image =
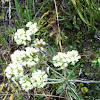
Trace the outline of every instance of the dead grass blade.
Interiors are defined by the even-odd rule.
[[[0,86],[0,92],[1,92],[4,86],[4,84],[3,82]]]
[[[49,14],[50,11],[48,11],[44,13],[40,19],[38,23],[40,23],[41,20],[48,14]]]
[[[13,100],[14,96],[14,94],[11,94],[10,98],[9,99],[9,100]]]

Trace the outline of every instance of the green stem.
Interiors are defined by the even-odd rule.
[[[65,81],[63,80],[64,81],[54,82],[45,82],[48,84],[54,84],[63,83]]]
[[[33,6],[34,16],[35,14],[35,0],[33,0]]]
[[[53,81],[57,81],[66,80],[64,78],[60,79],[52,79],[48,78],[47,80]]]
[[[70,76],[76,68],[77,67],[76,65],[67,77],[66,80],[68,80]]]
[[[46,63],[44,62],[52,71],[64,78],[64,76],[63,76],[52,68]]]

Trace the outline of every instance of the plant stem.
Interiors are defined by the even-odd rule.
[[[68,80],[68,82],[72,82],[85,83],[100,83],[100,81],[87,80],[83,80],[71,79],[73,80]]]
[[[64,80],[64,78],[58,79],[52,79],[48,78],[47,80],[54,81],[59,81]]]
[[[64,78],[64,76],[63,76],[52,68],[46,63],[44,62],[52,71]]]
[[[63,80],[64,81],[54,82],[45,82],[48,84],[54,84],[63,83],[65,81]]]

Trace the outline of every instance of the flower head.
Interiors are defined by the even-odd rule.
[[[11,61],[14,63],[18,63],[23,64],[23,60],[26,56],[26,52],[23,50],[17,50],[12,54],[11,55]]]
[[[37,53],[38,53],[38,49],[31,47],[27,47],[25,48],[26,50],[26,55],[28,56],[32,56]]]
[[[26,25],[28,28],[29,26],[29,29],[25,31],[22,27],[22,29],[18,29],[14,36],[14,39],[17,44],[19,45],[23,44],[24,45],[28,44],[26,43],[31,41],[31,35],[35,34],[38,30],[37,25],[37,23],[32,24],[32,22],[28,22]]]
[[[67,55],[64,53],[58,52],[58,55],[54,56],[53,59],[53,63],[55,67],[61,67],[61,69],[62,69],[68,66],[69,60],[67,59]]]
[[[30,81],[29,77],[26,75],[22,77],[21,77],[19,82],[21,85],[23,90],[25,90],[27,92],[32,89],[33,89],[33,86],[31,82]]]
[[[26,50],[26,65],[29,67],[35,66],[39,61],[38,54],[37,56],[38,50],[35,48],[31,47],[27,47],[25,48]]]
[[[22,76],[23,76],[24,71],[22,65],[18,64],[17,64],[12,63],[8,65],[5,71],[7,78],[11,78],[12,77],[16,79],[17,79]]]
[[[29,31],[31,32],[31,35],[36,33],[38,30],[37,23],[33,23],[35,24],[31,24],[29,27]]]
[[[68,59],[70,59],[71,64],[74,65],[75,65],[76,61],[77,63],[80,58],[81,58],[79,54],[78,55],[78,51],[74,50],[70,51],[68,51],[67,54]]]
[[[32,22],[30,20],[26,25],[26,27],[30,27],[32,24]]]
[[[26,35],[24,29],[18,29],[14,36],[15,43],[16,42],[18,45],[22,44],[26,45]]]
[[[55,67],[60,67],[60,69],[62,69],[68,66],[68,64],[72,64],[73,65],[77,62],[79,62],[77,61],[81,58],[76,50],[71,50],[73,51],[68,51],[65,55],[65,53],[58,52],[58,55],[54,56],[52,60],[53,60],[53,63]]]
[[[34,46],[37,47],[43,46],[47,44],[42,40],[44,39],[40,39],[40,41],[37,37],[34,42]]]
[[[46,84],[47,78],[47,74],[44,73],[46,72],[39,70],[37,71],[36,71],[33,73],[32,74],[31,81],[34,87],[36,87],[40,88],[45,86]]]

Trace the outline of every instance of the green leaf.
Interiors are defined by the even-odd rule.
[[[75,66],[68,75],[66,79],[68,79],[66,80],[70,79],[70,77],[73,73],[77,66]]]
[[[71,94],[71,92],[68,94],[76,100],[79,100],[77,96],[72,92]]]
[[[22,24],[22,18],[20,12],[20,8],[18,2],[18,0],[13,0],[15,1],[15,5],[18,16]]]
[[[89,0],[86,0],[86,2],[89,6],[89,3],[90,5]]]
[[[33,6],[34,16],[35,14],[35,0],[33,0]]]
[[[98,62],[100,68],[100,59],[98,59]]]
[[[79,86],[81,86],[81,87],[85,85],[82,83],[80,83]]]
[[[94,67],[97,63],[97,61],[95,59],[93,62],[92,60],[92,64]]]
[[[82,87],[81,90],[82,93],[85,94],[88,92],[88,88],[86,87]]]
[[[0,32],[0,41],[2,38],[2,34]]]
[[[26,10],[25,11],[26,22],[29,22],[30,20],[30,16],[29,11],[27,7],[28,6],[25,6]]]
[[[82,21],[88,25],[90,25],[88,21],[85,20],[80,10],[78,8],[77,10],[78,14]]]
[[[55,50],[54,50],[49,44],[47,48],[49,49],[49,51],[52,55],[56,55],[57,54]]]
[[[63,87],[62,86],[58,86],[60,87],[56,90],[56,94],[61,94],[63,90]]]
[[[42,99],[46,96],[43,95],[40,95],[39,97],[38,95],[38,100],[44,100]]]

